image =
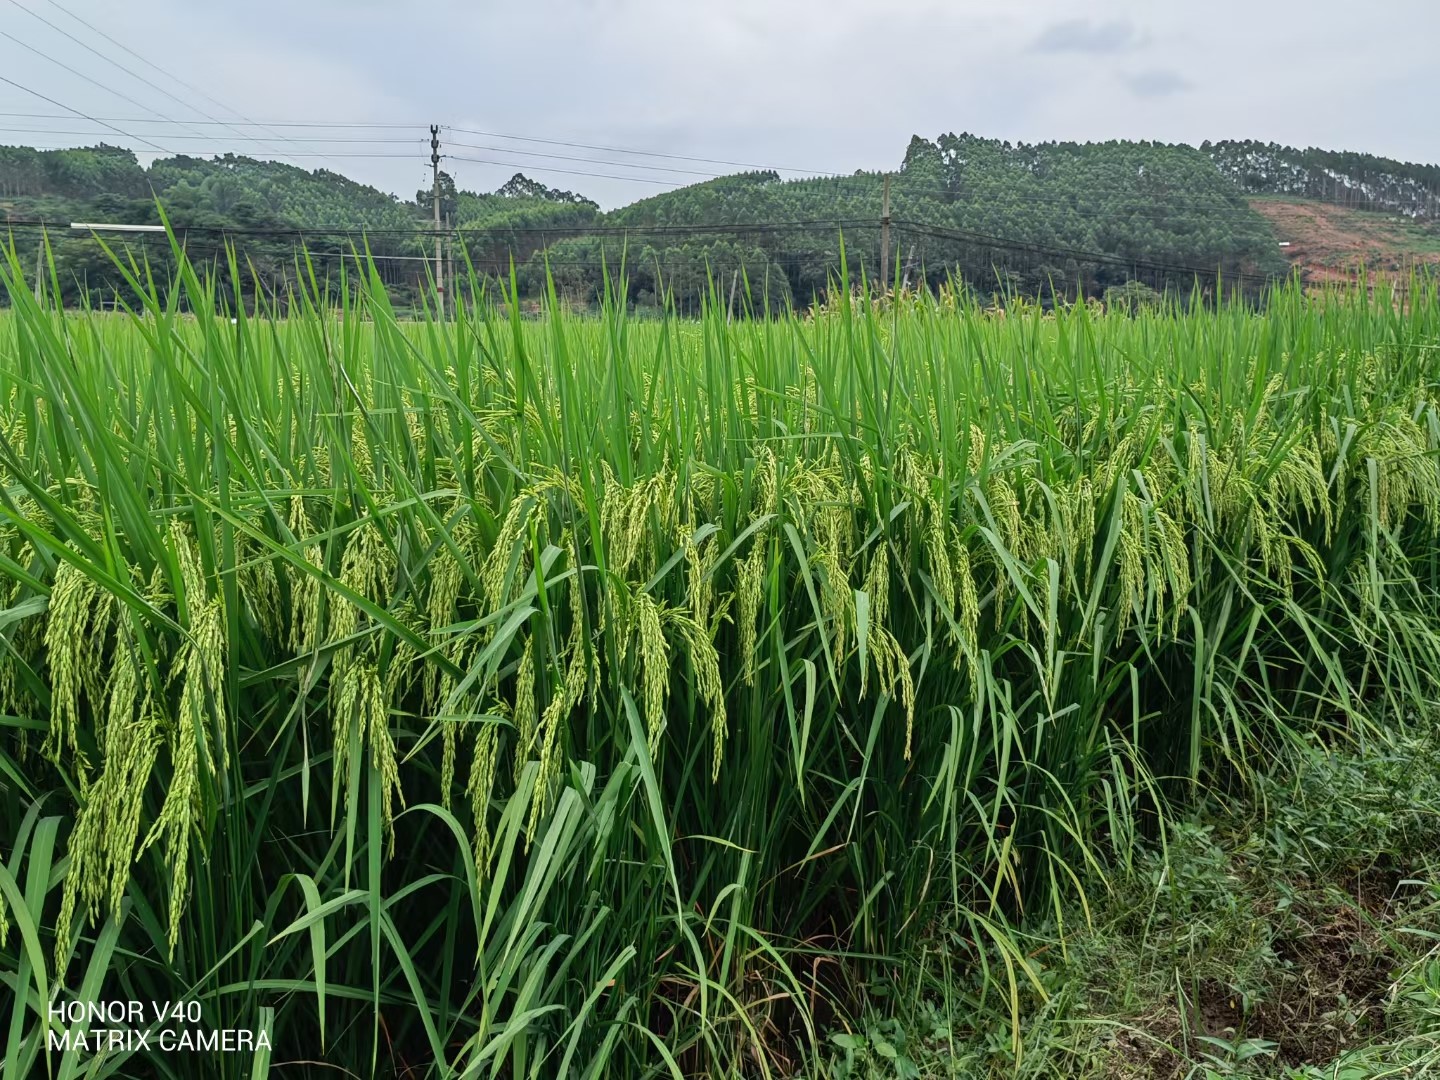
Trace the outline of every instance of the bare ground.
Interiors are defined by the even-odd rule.
[[[1351,282],[1363,271],[1370,279],[1396,279],[1408,275],[1412,267],[1440,266],[1440,227],[1418,225],[1396,215],[1352,209],[1310,200],[1297,199],[1255,198],[1249,204],[1270,222],[1279,241],[1291,244],[1284,251],[1293,264],[1304,270],[1308,281],[1317,284]]]

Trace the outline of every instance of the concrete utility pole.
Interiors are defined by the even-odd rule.
[[[890,193],[891,177],[888,172],[884,177],[883,184],[883,200],[881,224],[880,286],[882,293],[890,287],[889,272],[890,240]]]
[[[458,304],[461,297],[455,259],[455,250],[456,244],[450,244],[446,253],[447,279],[451,284],[451,288],[456,292],[456,299],[450,303],[452,314],[458,312]],[[453,224],[449,213],[444,214],[444,230],[447,235],[452,231]]]
[[[431,124],[430,128],[432,153],[431,158],[433,173],[433,208],[435,235],[435,275],[437,290],[439,315],[443,320],[445,313],[444,276],[442,253],[439,166],[440,157],[439,152],[438,125]]]

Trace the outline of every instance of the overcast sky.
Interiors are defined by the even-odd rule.
[[[452,128],[813,171],[840,172],[898,166],[910,136],[966,131],[1010,141],[1148,139],[1176,142],[1248,138],[1371,152],[1411,161],[1440,162],[1437,80],[1440,0],[1213,0],[1209,3],[1033,0],[1022,17],[992,2],[916,0],[894,5],[852,0],[524,0],[518,3],[367,0],[126,0],[0,0],[0,75],[52,99],[53,104],[0,80],[0,112],[59,114],[68,119],[0,117],[0,143],[52,146],[117,142],[140,151],[245,152],[338,171],[407,197],[428,183],[428,122],[450,125],[441,135],[451,153],[502,164],[451,159],[445,165],[463,189],[491,190],[517,171],[614,206],[702,176],[630,167],[644,162],[713,175],[728,166],[461,133]],[[280,127],[279,121],[406,125],[381,128]],[[106,119],[128,134],[82,120],[67,109]],[[637,177],[621,181],[559,170]]]

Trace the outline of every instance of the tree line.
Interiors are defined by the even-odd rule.
[[[1257,285],[1287,269],[1268,223],[1247,204],[1246,193],[1292,186],[1311,194],[1292,155],[1246,143],[1206,144],[1201,148],[1152,142],[1022,144],[951,133],[933,140],[915,136],[890,180],[890,273],[910,288],[959,277],[975,288],[1068,298],[1096,296],[1135,281],[1159,291],[1190,288],[1197,274]],[[513,268],[523,296],[537,297],[550,287],[582,306],[612,288],[622,264],[629,302],[644,308],[669,298],[682,309],[694,309],[711,289],[729,295],[744,281],[749,303],[774,307],[810,303],[836,283],[843,253],[852,280],[879,276],[885,177],[880,171],[785,181],[771,171],[751,171],[693,184],[607,211],[580,193],[553,188],[519,174],[494,192],[466,192],[441,172],[441,211],[456,266],[472,265],[479,280],[508,278]],[[159,223],[161,208],[194,260],[208,262],[228,285],[227,242],[234,245],[243,287],[282,297],[312,271],[325,289],[340,290],[339,254],[361,244],[374,254],[380,276],[398,306],[422,303],[434,248],[431,189],[404,200],[333,172],[238,156],[158,158],[146,169],[128,149],[103,145],[66,151],[0,146],[0,216],[16,221]],[[94,238],[61,230],[48,237],[65,300],[100,304],[127,299],[125,282]],[[1434,180],[1423,166],[1403,173],[1352,155],[1331,155],[1368,192],[1401,192]],[[115,238],[114,243],[164,273],[170,258],[165,237]],[[38,232],[21,228],[13,234],[21,251],[35,252]],[[313,269],[296,256],[301,241],[312,256]]]
[[[1298,196],[1363,209],[1391,212],[1430,222],[1440,222],[1440,166],[1404,162],[1362,153],[1328,151],[1316,148],[1300,149],[1279,144],[1250,141],[1226,141],[1202,144],[1201,150],[1208,154],[1225,176],[1247,193]]]

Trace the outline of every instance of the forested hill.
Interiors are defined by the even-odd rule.
[[[124,284],[99,243],[89,233],[72,233],[64,226],[73,221],[158,225],[161,205],[169,222],[184,233],[187,250],[198,259],[224,267],[226,236],[234,239],[244,265],[273,288],[296,279],[297,228],[326,225],[372,232],[376,249],[392,255],[418,255],[422,252],[411,231],[421,226],[418,207],[327,169],[310,172],[290,165],[229,155],[211,160],[182,156],[158,159],[146,170],[129,150],[103,145],[91,148],[42,151],[24,147],[0,147],[0,219],[28,223],[14,229],[17,247],[33,251],[40,232],[28,222],[58,223],[48,234],[66,301],[75,302],[85,292],[93,304],[108,302]],[[109,240],[163,268],[171,262],[165,237],[110,235]],[[320,275],[334,269],[341,260],[325,253],[349,248],[347,236],[307,236]],[[381,269],[398,289],[406,286],[408,261],[385,261]]]
[[[1299,196],[1353,207],[1399,213],[1415,219],[1440,220],[1440,166],[1411,163],[1360,153],[1306,149],[1249,141],[1226,141],[1202,144],[1202,148],[1229,179],[1249,194]]]
[[[378,230],[415,227],[416,209],[376,189],[327,170],[306,171],[291,165],[231,155],[210,160],[185,156],[158,159],[146,170],[129,150],[102,145],[93,148],[43,151],[24,147],[0,147],[0,205],[9,217],[60,219],[77,210],[86,210],[105,220],[147,224],[157,221],[155,201],[160,198],[171,217],[190,226],[335,225]]]
[[[957,272],[984,288],[1018,288],[1034,294],[1093,295],[1135,278],[1155,287],[1186,287],[1197,272],[1253,285],[1286,268],[1270,227],[1247,203],[1247,192],[1312,194],[1318,169],[1349,176],[1368,198],[1382,195],[1422,208],[1437,169],[1361,157],[1239,143],[1207,144],[1202,148],[1144,142],[1015,144],[949,133],[935,140],[914,137],[890,181],[892,272],[912,284]],[[464,253],[482,273],[504,274],[515,260],[524,289],[538,294],[548,265],[562,291],[583,302],[603,287],[602,265],[625,257],[631,300],[650,304],[663,286],[692,306],[711,280],[732,288],[743,272],[753,294],[805,303],[826,287],[838,269],[842,231],[851,270],[878,271],[884,179],[878,172],[784,181],[773,172],[753,172],[696,183],[604,213],[581,193],[553,189],[519,175],[493,193],[464,192],[442,172],[442,212],[464,240]],[[145,169],[128,150],[103,146],[69,151],[0,147],[0,221],[157,223],[157,198],[193,254],[222,263],[227,236],[268,290],[281,291],[294,279],[298,230],[321,272],[333,273],[357,236],[324,230],[365,230],[386,282],[403,303],[417,299],[432,251],[430,191],[400,198],[333,173],[231,155],[215,159],[161,158]],[[106,300],[119,285],[107,258],[91,236],[60,230],[50,234],[66,299]],[[125,241],[162,265],[167,257],[163,242],[143,239]],[[37,230],[19,223],[16,245],[33,252]]]
[[[9,220],[18,246],[32,251],[39,233],[34,222],[58,223],[49,234],[67,301],[86,291],[94,302],[106,301],[121,284],[103,250],[88,233],[70,233],[65,227],[71,221],[159,224],[162,205],[166,219],[183,237],[191,255],[218,264],[223,277],[226,239],[234,242],[248,273],[251,268],[268,288],[280,291],[297,277],[296,248],[302,240],[320,275],[335,277],[342,256],[354,247],[369,247],[386,282],[403,302],[414,302],[429,266],[421,258],[433,252],[431,192],[406,200],[325,169],[309,171],[283,163],[230,155],[208,160],[185,156],[158,159],[144,169],[129,150],[104,145],[88,148],[43,151],[25,147],[0,147],[0,230]],[[443,209],[451,222],[483,217],[505,220],[506,213],[563,205],[579,197],[518,177],[496,193],[482,195],[458,191],[442,172]],[[165,240],[143,237],[115,238],[163,266],[169,259]],[[593,215],[596,205],[583,199],[579,202]]]
[[[1256,281],[1285,267],[1270,229],[1203,153],[1191,147],[1137,142],[1013,144],[966,135],[946,135],[933,142],[915,136],[891,182],[892,241],[902,276],[936,279],[955,268],[981,285],[1006,284],[1032,293],[1096,291],[1137,277],[1151,284],[1190,282],[1197,271]],[[753,223],[755,231],[712,240],[700,237],[651,241],[672,279],[705,271],[702,256],[709,247],[740,248],[752,280],[757,268],[784,279],[801,300],[822,287],[838,256],[835,231],[783,225],[823,218],[854,222],[844,230],[852,260],[876,266],[884,181],[881,173],[787,181],[771,173],[754,173],[706,182],[649,198],[610,213],[608,220],[643,237],[646,229],[677,229],[715,221]],[[583,260],[598,241],[585,237],[556,246]],[[634,263],[639,274],[651,251]]]

